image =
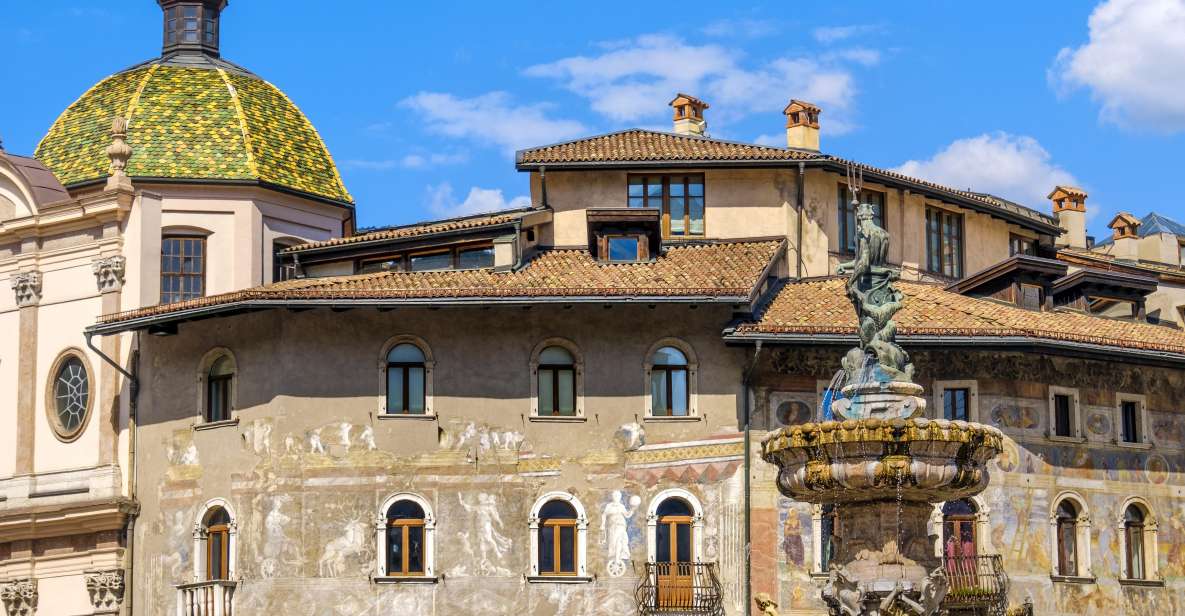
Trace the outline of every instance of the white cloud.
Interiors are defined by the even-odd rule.
[[[754,138],[752,142],[761,145],[776,147],[785,147],[787,142],[786,134],[782,133],[783,134],[761,134]]]
[[[468,161],[468,155],[462,151],[453,153],[408,154],[398,159],[369,160],[365,159],[352,159],[344,161],[345,167],[374,171],[385,171],[398,168],[413,169],[418,169],[462,163]]]
[[[740,19],[723,19],[712,22],[700,29],[705,35],[715,37],[731,37],[760,38],[776,34],[780,29],[774,20],[742,18]]]
[[[815,28],[812,32],[813,37],[819,42],[829,44],[849,39],[855,37],[876,32],[880,27],[875,25],[861,24],[854,25],[823,27]]]
[[[927,160],[911,160],[896,168],[898,172],[957,188],[989,193],[1043,210],[1042,204],[1049,191],[1057,184],[1078,184],[1073,175],[1064,169],[1052,163],[1050,154],[1033,138],[998,132],[956,140]]]
[[[458,200],[450,183],[444,182],[437,185],[429,185],[426,190],[427,207],[436,215],[442,217],[454,217],[530,206],[530,197],[520,195],[506,200],[501,189],[491,189],[476,187],[471,187],[467,196],[462,202]]]
[[[1095,8],[1089,19],[1089,41],[1078,48],[1062,48],[1049,72],[1050,80],[1064,92],[1084,86],[1101,105],[1100,116],[1103,120],[1127,127],[1158,132],[1185,131],[1185,98],[1181,92],[1181,84],[1185,82],[1185,0],[1108,0]]]
[[[427,130],[452,137],[467,138],[511,151],[526,147],[555,142],[588,132],[584,125],[576,121],[551,118],[547,114],[552,106],[544,103],[516,105],[507,93],[497,91],[466,99],[446,93],[422,92],[401,101],[400,105],[419,114],[425,122]]]
[[[654,119],[669,114],[665,104],[679,91],[701,96],[714,106],[714,117],[709,119],[709,128],[714,120],[723,124],[749,114],[781,111],[790,98],[809,100],[824,107],[828,133],[838,134],[852,129],[850,102],[856,93],[855,80],[849,69],[850,62],[865,65],[879,61],[879,54],[872,50],[859,49],[819,56],[782,57],[765,63],[744,64],[742,51],[713,44],[695,45],[673,36],[662,34],[647,34],[626,42],[616,42],[599,55],[575,56],[527,68],[526,75],[555,79],[572,92],[589,100],[592,109],[616,122]]]

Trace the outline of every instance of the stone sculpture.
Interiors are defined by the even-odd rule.
[[[757,606],[761,611],[761,616],[779,616],[777,609],[778,605],[772,599],[768,593],[760,592],[755,595],[754,599]]]

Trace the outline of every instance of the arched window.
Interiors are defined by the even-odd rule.
[[[579,378],[576,358],[569,349],[556,344],[542,348],[534,361],[536,376],[537,416],[542,417],[574,417],[579,415],[577,384]]]
[[[1051,532],[1051,550],[1055,556],[1053,566],[1053,575],[1070,577],[1087,577],[1091,576],[1090,539],[1090,520],[1085,501],[1075,493],[1066,492],[1053,499],[1054,506],[1050,514]]]
[[[425,355],[419,347],[410,343],[400,343],[391,348],[387,355],[387,379],[386,412],[396,414],[426,414],[426,372]]]
[[[648,513],[647,524],[648,561],[653,563],[664,562],[698,562],[702,553],[701,544],[702,540],[703,510],[699,500],[691,493],[683,489],[673,488],[661,492],[652,499]]]
[[[212,422],[226,421],[231,418],[231,392],[234,369],[233,361],[226,355],[217,358],[210,367],[206,380],[206,398],[205,421]]]
[[[974,503],[966,498],[945,503],[942,509],[943,519],[943,557],[949,560],[973,558],[977,555],[977,509]]]
[[[193,573],[195,581],[234,580],[235,572],[237,526],[234,515],[227,502],[222,499],[214,499],[201,509],[202,513],[195,524],[194,535],[194,569]]]
[[[553,577],[574,578],[586,578],[586,541],[587,519],[583,507],[573,495],[565,492],[553,492],[543,496],[534,505],[529,522],[531,542],[532,577],[545,578]]]
[[[1147,503],[1138,497],[1133,497],[1126,502],[1122,510],[1120,534],[1123,546],[1124,562],[1123,580],[1152,581],[1159,580],[1157,523]]]
[[[434,520],[429,503],[418,495],[405,493],[393,495],[384,502],[377,527],[377,548],[382,556],[378,560],[378,576],[405,579],[434,578]]]
[[[670,341],[664,341],[650,353],[647,362],[647,370],[648,386],[647,397],[649,405],[647,411],[650,417],[686,417],[694,415],[695,373],[693,363],[689,358],[686,350]]]

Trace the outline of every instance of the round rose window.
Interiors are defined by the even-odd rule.
[[[60,429],[64,436],[74,436],[80,429],[87,413],[89,398],[89,381],[87,371],[81,360],[76,357],[71,357],[62,362],[55,377],[53,388],[56,415]]]

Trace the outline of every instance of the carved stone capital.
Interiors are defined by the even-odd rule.
[[[0,601],[4,606],[8,616],[31,616],[36,613],[38,600],[37,579],[26,578],[6,581],[0,584]]]
[[[92,604],[95,609],[94,614],[119,614],[123,603],[125,585],[124,584],[124,570],[117,569],[102,571],[88,572],[85,576],[85,582]]]
[[[126,258],[120,255],[116,255],[99,259],[93,262],[92,266],[96,279],[98,290],[103,293],[119,291],[123,286],[125,275]]]
[[[15,293],[18,307],[34,306],[38,304],[42,295],[42,276],[40,272],[36,270],[32,270],[18,273],[12,276],[11,281],[11,286]]]

